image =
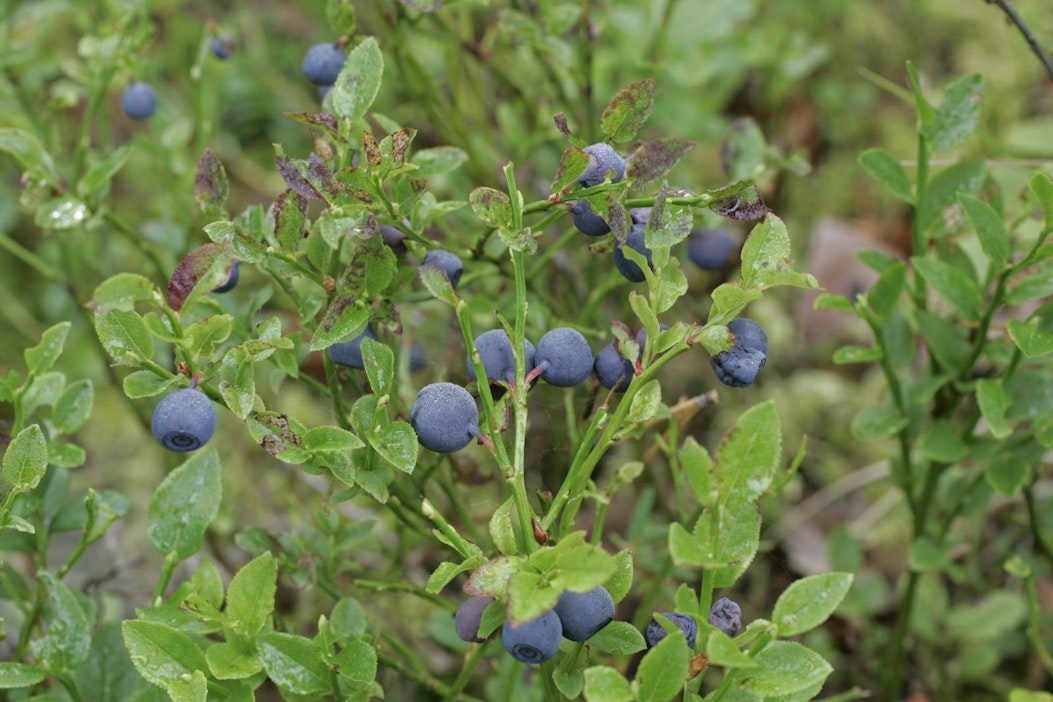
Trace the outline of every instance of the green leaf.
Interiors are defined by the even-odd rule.
[[[88,659],[73,672],[73,678],[83,700],[94,699],[103,702],[122,702],[133,698],[133,693],[140,692],[147,685],[133,665],[122,638],[120,626],[115,622],[102,623],[93,635]]]
[[[33,686],[43,681],[46,677],[45,671],[33,665],[13,662],[0,662],[0,689],[15,689]]]
[[[328,24],[335,35],[349,35],[353,34],[356,27],[355,15],[355,11],[351,0],[327,0],[326,7],[326,16]]]
[[[368,308],[354,304],[354,297],[338,297],[333,299],[313,335],[309,349],[313,351],[323,350],[336,343],[345,342],[357,336],[365,329],[370,317],[370,312]]]
[[[748,303],[763,298],[763,292],[757,288],[744,288],[740,283],[723,283],[711,293],[712,304],[710,308],[707,325],[716,325],[725,324],[738,316]]]
[[[1044,211],[1045,221],[1045,231],[1053,230],[1053,181],[1045,174],[1040,172],[1036,172],[1029,181],[1028,185],[1029,189],[1036,198]]]
[[[777,641],[770,644],[753,657],[759,668],[749,670],[740,680],[739,686],[748,692],[765,696],[786,696],[822,683],[833,670],[832,666],[817,653],[796,642]]]
[[[604,585],[616,603],[621,601],[629,594],[632,585],[634,572],[632,552],[627,548],[614,555],[617,569]]]
[[[581,666],[574,664],[578,661],[572,656],[567,656],[562,664],[553,671],[553,680],[560,693],[567,699],[573,699],[577,697],[581,694],[584,684],[584,679]]]
[[[507,193],[488,187],[477,187],[470,192],[469,199],[470,204],[477,217],[490,226],[501,229],[513,229],[511,201]]]
[[[33,374],[42,374],[50,370],[61,354],[71,326],[71,322],[60,322],[44,332],[38,345],[23,351],[28,371]]]
[[[708,506],[712,498],[710,480],[713,462],[707,450],[700,445],[693,436],[687,436],[678,452],[678,459],[683,470],[687,481],[699,502],[704,506]]]
[[[219,380],[218,389],[229,410],[244,420],[255,407],[256,396],[255,389],[255,369],[253,360],[242,347],[236,347],[229,350],[224,356],[220,364],[218,376]]]
[[[5,151],[13,155],[27,174],[35,177],[39,175],[44,177],[49,184],[57,183],[59,179],[53,160],[39,140],[32,134],[24,130],[12,128],[0,128],[0,151]]]
[[[721,165],[728,180],[733,181],[754,181],[763,173],[766,159],[769,150],[765,136],[756,121],[750,116],[736,118],[728,128],[721,142],[720,153]]]
[[[576,145],[571,144],[563,151],[551,189],[551,193],[562,193],[570,190],[587,168],[590,162],[590,156]]]
[[[564,588],[556,586],[552,583],[543,579],[541,575],[527,570],[521,570],[513,575],[508,581],[507,594],[507,611],[509,620],[516,624],[520,624],[534,619],[555,607]]]
[[[47,593],[47,609],[43,618],[47,631],[47,635],[31,643],[34,655],[50,667],[68,671],[74,669],[86,660],[90,652],[93,621],[85,607],[79,599],[80,595],[64,584],[54,575],[46,571],[40,571],[37,576]]]
[[[695,539],[691,532],[678,522],[674,522],[670,526],[668,533],[668,540],[667,549],[675,565],[704,566],[710,568],[715,568],[723,565],[724,561],[713,558],[706,548]]]
[[[415,468],[419,450],[419,443],[416,434],[411,425],[403,421],[395,421],[385,425],[378,429],[367,434],[367,439],[371,447],[386,461],[399,470],[411,474]]]
[[[372,681],[376,678],[377,668],[377,657],[376,650],[366,641],[359,639],[348,641],[334,661],[340,675],[358,683],[367,683]]]
[[[851,430],[854,437],[861,440],[871,440],[891,437],[908,425],[908,419],[893,407],[871,407],[864,408],[856,414],[851,423]]]
[[[958,199],[972,223],[977,233],[981,246],[991,263],[992,267],[995,271],[1000,271],[1005,268],[1010,252],[1010,243],[1009,234],[1000,216],[990,204],[972,196],[961,194]]]
[[[802,634],[815,628],[825,622],[834,612],[846,595],[853,581],[853,575],[849,573],[827,573],[805,577],[792,583],[778,598],[773,609],[772,621],[777,628],[779,637],[783,638]]]
[[[344,597],[337,601],[333,608],[330,619],[330,629],[338,638],[342,640],[360,636],[365,633],[367,625],[367,619],[365,611],[361,603],[354,598]]]
[[[44,476],[48,463],[48,450],[46,441],[39,425],[33,424],[21,430],[8,446],[3,458],[0,474],[0,486],[4,487],[4,492],[15,490],[22,492],[33,489]]]
[[[222,492],[222,484],[219,458],[214,448],[209,447],[192,456],[168,475],[158,488],[149,505],[147,534],[152,544],[163,554],[176,553],[180,559],[187,559],[201,548],[206,529],[218,513]]]
[[[833,354],[832,359],[835,364],[841,365],[863,363],[867,363],[881,359],[883,355],[879,348],[850,345],[839,347]]]
[[[635,395],[632,399],[626,420],[626,424],[638,424],[652,419],[661,407],[661,387],[658,380],[652,379],[645,384]]]
[[[1013,402],[1013,397],[1005,390],[1002,378],[983,378],[976,381],[976,392],[978,405],[992,435],[997,438],[1004,439],[1012,433],[1012,427],[1006,420],[1006,414]]]
[[[258,654],[271,680],[286,694],[311,695],[329,691],[329,680],[330,670],[322,658],[322,648],[317,642],[297,635],[275,632],[260,635],[257,640]]]
[[[77,184],[77,193],[90,201],[97,202],[98,198],[96,193],[99,189],[109,185],[116,173],[120,171],[132,153],[130,145],[126,144],[110,152],[96,162],[92,163]]]
[[[518,551],[515,536],[514,519],[516,519],[515,506],[513,498],[509,497],[495,510],[489,522],[488,530],[495,545],[500,553],[510,555],[514,554]]]
[[[52,413],[52,420],[57,431],[61,434],[72,434],[81,428],[91,415],[94,399],[93,383],[89,380],[83,379],[68,385],[55,403]]]
[[[169,390],[174,386],[179,384],[181,380],[179,376],[175,376],[168,378],[163,378],[157,375],[152,371],[143,370],[133,372],[124,378],[123,387],[125,394],[132,399],[155,396]]]
[[[942,105],[936,110],[931,123],[925,130],[934,151],[938,152],[953,149],[974,132],[980,120],[984,83],[983,76],[978,72],[954,80],[945,90],[945,99]]]
[[[638,693],[637,698],[640,702],[666,702],[679,694],[689,673],[689,664],[690,652],[683,635],[680,631],[675,631],[664,638],[643,657],[637,672]]]
[[[943,261],[921,257],[912,257],[911,262],[917,272],[949,303],[969,320],[979,319],[983,302],[983,293],[975,281],[957,267]]]
[[[184,331],[184,344],[186,349],[194,358],[203,357],[211,357],[217,345],[227,340],[233,330],[233,316],[226,314],[220,314],[211,316],[187,326]]]
[[[118,364],[153,359],[153,343],[150,331],[140,315],[134,311],[125,311],[114,309],[104,313],[96,313],[94,320],[97,335],[106,353]]]
[[[411,162],[418,166],[413,175],[416,177],[429,179],[453,171],[468,160],[468,156],[462,149],[452,146],[440,146],[437,147],[419,150],[411,157]]]
[[[216,679],[223,680],[239,680],[254,676],[263,669],[262,663],[255,654],[230,643],[223,642],[211,645],[205,651],[205,656],[209,670]]]
[[[929,572],[942,570],[947,567],[951,560],[951,554],[947,545],[938,543],[929,536],[921,536],[911,542],[908,554],[908,567],[914,572]]]
[[[762,222],[754,227],[746,239],[741,252],[741,271],[742,285],[747,288],[756,287],[762,289],[782,285],[810,288],[819,288],[818,281],[811,275],[794,271],[789,234],[783,221],[773,214],[768,214]]]
[[[921,455],[930,460],[950,464],[962,459],[969,453],[969,447],[959,436],[956,428],[953,423],[947,420],[937,420],[923,431],[918,438],[918,450]]]
[[[899,298],[905,286],[906,280],[906,264],[897,262],[884,270],[878,279],[866,294],[867,305],[879,321],[887,322],[897,307]]]
[[[730,637],[719,630],[712,630],[707,640],[706,651],[710,665],[716,665],[731,668],[754,668],[759,665],[746,653],[733,643]]]
[[[239,634],[249,637],[255,637],[263,628],[274,608],[277,572],[277,562],[269,552],[265,552],[241,568],[232,578],[227,594],[226,614],[235,620],[235,627]]]
[[[986,175],[986,163],[981,159],[968,159],[954,164],[941,170],[933,176],[926,187],[925,198],[918,206],[920,211],[922,227],[933,236],[938,236],[948,229],[947,221],[954,221],[954,212],[947,208],[957,208],[959,193],[972,194],[978,192],[982,186]]]
[[[1027,619],[1028,606],[1026,597],[1023,593],[997,590],[977,603],[957,606],[947,616],[948,631],[956,640],[967,642],[995,642],[1017,630]]]
[[[333,87],[330,98],[335,115],[344,118],[352,123],[357,123],[362,119],[372,104],[380,88],[384,66],[383,57],[376,40],[372,37],[367,37],[350,53]]]
[[[925,341],[933,355],[944,367],[945,372],[958,373],[962,371],[971,358],[972,347],[967,338],[967,332],[963,326],[925,311],[917,311],[916,319]]]
[[[607,581],[618,569],[618,562],[601,547],[588,544],[563,549],[566,540],[555,547],[556,555],[552,566],[553,582],[560,590],[570,590],[576,592],[587,592]]]
[[[914,195],[905,171],[898,161],[886,151],[878,148],[865,150],[858,158],[860,164],[874,180],[894,196],[910,204],[914,204]]]
[[[514,555],[497,557],[485,563],[475,570],[464,585],[464,593],[473,596],[488,596],[498,599],[504,598],[508,587],[509,580],[522,569],[524,561],[522,557]]]
[[[322,426],[307,430],[301,437],[301,448],[308,451],[325,453],[349,451],[355,449],[363,448],[365,445],[359,437],[351,432],[334,426]]]
[[[368,337],[363,339],[360,347],[365,369],[373,394],[380,397],[388,394],[391,390],[394,368],[394,356],[390,348],[382,343]]]
[[[714,578],[714,587],[731,587],[749,567],[756,555],[760,542],[761,515],[755,505],[739,495],[734,497],[726,504],[718,507],[720,520],[714,526],[711,510],[705,511],[696,523],[692,534],[697,542],[706,548],[705,559],[716,571]],[[715,537],[712,532],[715,526],[718,531]]]
[[[724,436],[717,453],[715,477],[721,486],[720,491],[724,501],[739,493],[748,501],[754,501],[770,487],[781,458],[781,429],[778,415],[773,401],[767,401],[751,408],[741,415],[735,424]]]
[[[630,84],[618,91],[612,98],[601,116],[599,129],[614,142],[632,141],[650,116],[654,108],[654,80],[650,78]]]
[[[594,666],[584,669],[584,695],[587,702],[634,702],[636,698],[629,683],[624,676],[615,669],[605,666]]]
[[[59,231],[81,226],[85,223],[90,214],[90,210],[86,204],[79,199],[70,195],[64,195],[41,203],[37,208],[34,219],[35,224],[42,229]]]
[[[1011,318],[1006,325],[1010,336],[1016,345],[1026,357],[1031,358],[1043,356],[1053,352],[1053,334],[1047,332],[1040,328],[1042,321],[1039,317],[1033,317],[1026,322]]]
[[[1031,467],[1028,462],[1019,456],[1004,457],[1000,456],[987,461],[984,470],[984,476],[988,484],[1004,497],[1012,498],[1022,489],[1029,479],[1031,474]]]
[[[146,680],[171,692],[170,687],[192,677],[194,672],[206,669],[206,662],[204,654],[188,635],[164,623],[144,620],[127,620],[120,625],[125,645],[136,669]]]
[[[640,631],[630,623],[616,620],[610,622],[592,637],[588,641],[590,648],[603,653],[618,655],[630,655],[646,648],[646,642]]]

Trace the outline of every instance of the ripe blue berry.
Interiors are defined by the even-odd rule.
[[[446,381],[427,385],[420,390],[411,408],[409,420],[422,446],[438,453],[451,453],[467,446],[474,437],[479,437],[479,413],[473,397],[461,386]]]
[[[592,370],[594,361],[592,350],[584,336],[575,329],[568,327],[558,327],[547,332],[539,339],[534,356],[534,365],[543,380],[552,385],[560,387],[571,387],[583,382]]]
[[[603,183],[608,172],[613,171],[611,178],[612,183],[619,182],[624,176],[626,169],[626,161],[608,144],[601,142],[586,147],[582,150],[590,156],[590,162],[584,173],[579,177],[577,182],[587,188]]]
[[[719,629],[729,637],[735,637],[742,629],[742,614],[740,606],[729,598],[721,598],[712,604],[708,619],[709,624]]]
[[[151,424],[152,432],[159,443],[168,450],[182,452],[195,450],[208,442],[214,432],[216,424],[216,413],[209,398],[203,392],[190,388],[183,388],[175,391],[163,398],[154,409]]]
[[[332,362],[364,370],[364,363],[361,350],[361,344],[363,339],[368,337],[374,340],[378,340],[376,333],[371,327],[367,326],[363,332],[349,342],[336,343],[330,346],[327,351]]]
[[[343,51],[333,43],[321,43],[313,46],[307,51],[302,62],[302,71],[309,80],[319,86],[333,85],[345,63],[346,57]]]
[[[736,242],[731,232],[725,229],[698,228],[691,232],[687,242],[687,254],[689,259],[701,269],[709,271],[720,271],[725,267],[736,247]]]
[[[618,245],[614,249],[615,264],[619,272],[627,279],[633,282],[642,282],[646,279],[643,270],[634,262],[626,258],[622,250],[622,245]],[[627,236],[625,245],[645,256],[648,266],[653,267],[651,250],[645,246],[645,224],[634,224]]]
[[[761,368],[765,365],[768,348],[767,336],[759,324],[749,318],[739,318],[729,322],[728,327],[734,337],[734,344],[730,350],[722,352],[710,358],[711,365],[720,381],[732,387],[746,387],[754,381]]]
[[[441,249],[433,249],[426,254],[421,265],[432,265],[437,267],[445,272],[449,280],[452,287],[456,289],[461,278],[464,268],[461,259],[455,254],[449,251]]]
[[[515,378],[514,359],[511,342],[506,332],[502,329],[494,329],[481,334],[474,340],[474,347],[478,351],[487,377],[491,384],[498,382],[512,383]],[[529,340],[525,340],[525,374],[534,369],[535,347]],[[467,372],[470,380],[477,380],[470,353],[467,362]]]
[[[410,350],[409,364],[409,371],[414,372],[424,369],[428,363],[426,351],[423,345],[418,342],[414,342]]]
[[[507,651],[519,661],[530,664],[539,664],[551,658],[558,650],[563,631],[560,619],[554,611],[548,611],[538,618],[516,626],[507,620],[502,629],[502,642]]]
[[[222,60],[226,60],[231,56],[235,49],[235,41],[229,36],[224,35],[213,39],[210,46],[212,52],[215,57]]]
[[[615,345],[611,343],[604,347],[596,356],[593,370],[601,385],[616,392],[624,392],[631,381],[635,370],[634,365],[620,354]]]
[[[681,613],[664,612],[660,615],[669,619],[683,633],[689,648],[694,648],[697,635],[697,624],[691,616]],[[653,647],[666,637],[667,632],[653,616],[646,628],[645,637],[649,647]]]
[[[217,293],[224,293],[233,289],[237,284],[239,280],[239,271],[240,261],[235,259],[232,264],[227,280],[222,284],[212,289],[212,292]]]
[[[554,610],[558,616],[562,625],[564,637],[572,641],[581,642],[588,640],[613,620],[615,607],[612,596],[604,587],[599,586],[588,592],[580,593],[566,591],[562,594]]]
[[[121,96],[121,105],[125,115],[131,119],[138,120],[147,119],[153,115],[157,107],[157,96],[153,87],[146,82],[132,82],[123,92]]]
[[[646,225],[649,222],[653,209],[652,207],[640,207],[636,208],[629,208],[628,212],[633,223]]]
[[[389,225],[380,225],[379,230],[382,241],[387,246],[397,255],[401,255],[406,253],[407,249],[405,245],[406,234],[397,228]]]
[[[481,618],[486,607],[494,601],[492,597],[482,596],[476,596],[464,601],[457,610],[455,616],[455,627],[458,635],[463,641],[480,643],[485,640],[478,637]]]
[[[610,228],[606,221],[600,216],[593,212],[590,203],[586,200],[577,200],[571,208],[572,221],[574,225],[581,233],[595,237],[602,236],[610,232]]]

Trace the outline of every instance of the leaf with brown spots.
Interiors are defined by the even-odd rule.
[[[233,247],[229,241],[207,243],[191,251],[177,266],[168,285],[166,296],[168,304],[174,310],[179,312],[193,294],[210,290],[227,281],[234,257]]]
[[[590,161],[590,156],[580,148],[572,144],[563,153],[550,191],[561,196],[570,191],[578,179],[586,170]]]
[[[194,188],[194,197],[200,209],[204,211],[222,206],[229,194],[229,181],[225,170],[217,154],[210,148],[206,148],[197,165]]]
[[[600,124],[601,130],[615,142],[624,142],[633,140],[654,109],[654,80],[650,78],[630,84],[615,94],[602,114]]]
[[[382,162],[383,158],[379,145],[371,133],[367,131],[363,131],[363,151],[366,157],[368,164],[372,167],[378,167]]]
[[[711,193],[715,198],[709,207],[712,211],[720,215],[739,221],[749,221],[761,219],[771,211],[762,200],[759,190],[755,185],[741,181]]]
[[[510,198],[506,193],[492,188],[480,186],[471,191],[469,198],[472,209],[479,218],[490,226],[497,228],[512,229],[512,210]]]
[[[279,172],[288,187],[301,196],[310,199],[323,200],[322,196],[309,181],[306,174],[307,164],[301,160],[294,160],[286,156],[280,146],[275,147],[279,153],[276,157],[276,164]]]
[[[643,143],[627,158],[626,179],[636,185],[641,185],[657,181],[662,178],[672,170],[682,158],[694,148],[696,142],[675,138],[662,138],[657,140]]]
[[[403,165],[406,161],[406,154],[417,132],[414,128],[405,128],[394,132],[387,137],[384,141],[386,144],[390,139],[390,155],[392,160],[399,165]],[[382,151],[384,145],[382,143]]]
[[[283,115],[299,123],[322,130],[329,136],[334,137],[339,137],[338,124],[336,118],[331,114],[324,112],[312,115],[302,111],[297,112],[284,112]]]
[[[290,189],[283,192],[275,202],[271,212],[275,222],[275,235],[282,248],[293,253],[298,249],[300,241],[307,236],[306,227],[308,200]]]

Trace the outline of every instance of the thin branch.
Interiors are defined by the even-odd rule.
[[[986,0],[987,3],[995,5],[1002,9],[1009,18],[1017,27],[1025,38],[1032,51],[1044,66],[1052,81],[1053,79],[1053,59],[1043,48],[1035,36],[1018,13],[1010,0]]]

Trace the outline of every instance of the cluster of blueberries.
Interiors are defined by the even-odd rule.
[[[700,268],[707,271],[721,271],[726,267],[737,247],[736,239],[728,230],[720,228],[695,228],[687,240],[687,257]],[[596,143],[584,148],[590,159],[589,164],[584,173],[578,178],[577,183],[586,188],[602,184],[608,177],[613,184],[619,182],[625,175],[627,164],[623,157],[606,143]],[[573,224],[583,234],[593,237],[604,236],[611,231],[607,222],[592,210],[590,203],[586,199],[575,200],[570,210]],[[632,223],[624,244],[644,256],[649,266],[652,261],[652,252],[645,244],[645,233],[651,208],[631,208],[629,212]],[[634,262],[625,257],[622,246],[615,246],[613,253],[616,269],[627,279],[633,282],[642,282],[646,279],[643,270]]]
[[[503,626],[501,636],[504,647],[517,660],[530,664],[539,664],[551,658],[558,650],[562,638],[577,642],[586,642],[613,620],[615,608],[613,598],[604,587],[599,586],[585,593],[566,591],[562,593],[555,608],[544,613],[538,618],[516,625],[507,619]],[[468,599],[458,609],[455,616],[456,631],[463,641],[480,643],[486,640],[478,637],[480,622],[483,612],[493,599],[489,597],[481,596]]]
[[[502,645],[515,659],[528,664],[539,664],[551,658],[558,650],[562,637],[574,642],[588,641],[614,619],[615,608],[612,596],[604,587],[599,586],[585,593],[566,591],[562,593],[555,608],[532,620],[516,625],[507,619],[501,629]],[[466,642],[482,643],[486,640],[479,637],[480,622],[484,611],[494,600],[490,597],[478,596],[464,601],[455,614],[455,625],[458,636]],[[707,622],[731,638],[742,630],[742,612],[738,604],[726,597],[713,602]],[[689,648],[694,649],[699,627],[693,617],[684,613],[666,612],[658,614],[682,631]],[[645,629],[645,639],[649,647],[654,647],[667,636],[667,630],[654,616]]]
[[[140,81],[134,81],[126,87],[121,96],[120,101],[123,112],[129,118],[135,120],[144,120],[149,118],[155,113],[158,102],[157,94],[153,86],[146,82]],[[217,59],[226,60],[231,56],[235,49],[235,42],[231,37],[224,35],[213,38],[210,47],[213,54]]]

